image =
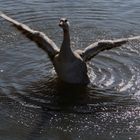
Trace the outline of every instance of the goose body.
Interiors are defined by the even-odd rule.
[[[136,36],[128,38],[124,38],[113,40],[101,40],[90,45],[83,50],[75,51],[73,52],[71,48],[70,40],[69,27],[69,22],[64,18],[60,19],[59,25],[63,30],[63,35],[64,33],[63,40],[62,44],[60,48],[60,50],[57,46],[51,39],[42,32],[37,31],[32,29],[26,25],[19,22],[13,19],[2,13],[0,13],[0,16],[10,22],[28,38],[36,43],[38,47],[39,47],[45,51],[48,55],[52,63],[59,78],[60,79],[66,83],[77,84],[87,85],[90,81],[87,72],[87,66],[86,62],[90,60],[102,51],[111,49],[117,47],[118,47],[132,40],[136,40],[140,39],[140,36]]]
[[[70,39],[69,28],[69,24],[67,20],[63,18],[60,20],[59,26],[63,29],[63,35],[64,33],[62,45],[61,46],[60,51],[55,57],[54,55],[53,63],[58,76],[60,79],[68,83],[79,84],[87,84],[89,83],[89,79],[87,73],[87,66],[85,62],[83,60],[81,56],[77,52],[73,52],[71,48]]]
[[[89,82],[89,78],[87,74],[87,66],[86,64],[82,59],[79,54],[75,54],[73,58],[71,60],[63,59],[59,54],[54,57],[54,61],[53,61],[56,72],[60,79],[68,83],[77,84],[88,84]]]

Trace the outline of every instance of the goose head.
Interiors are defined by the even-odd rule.
[[[64,30],[69,30],[69,23],[67,19],[65,18],[61,18],[59,24],[60,27]]]

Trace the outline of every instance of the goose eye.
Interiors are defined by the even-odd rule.
[[[67,22],[67,19],[65,19],[65,22]]]

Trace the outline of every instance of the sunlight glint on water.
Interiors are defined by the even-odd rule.
[[[89,64],[89,74],[91,81],[87,88],[67,85],[59,82],[55,73],[52,65],[47,55],[32,42],[27,39],[7,22],[0,18],[0,121],[0,140],[43,140],[45,139],[64,140],[68,139],[91,140],[95,139],[100,140],[108,140],[113,139],[118,140],[135,140],[139,139],[140,129],[140,108],[139,104],[140,100],[140,41],[128,43],[119,48],[104,52],[95,57]],[[109,39],[125,37],[136,35],[140,35],[140,15],[140,1],[136,0],[130,1],[131,0],[123,1],[119,0],[115,1],[110,1],[101,0],[97,1],[91,0],[86,1],[82,0],[72,1],[74,0],[65,1],[39,0],[24,0],[26,1],[17,0],[13,1],[9,0],[0,0],[0,10],[12,17],[28,25],[34,29],[39,30],[44,32],[56,42],[60,47],[62,40],[62,32],[58,25],[58,21],[60,17],[68,17],[71,26],[70,30],[72,43],[73,45],[72,49],[83,49],[91,43],[100,39]]]

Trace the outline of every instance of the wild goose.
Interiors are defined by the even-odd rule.
[[[19,22],[9,17],[1,12],[0,16],[10,22],[28,38],[36,43],[38,47],[39,47],[45,51],[48,55],[53,64],[53,65],[58,76],[61,80],[67,83],[87,85],[90,81],[90,80],[87,74],[87,66],[86,62],[101,52],[105,50],[108,50],[113,48],[118,47],[132,40],[140,39],[140,36],[137,36],[128,38],[124,38],[113,40],[101,40],[90,45],[83,50],[80,50],[72,51],[70,41],[69,27],[69,23],[67,19],[63,18],[60,19],[59,25],[63,30],[63,35],[64,33],[63,40],[62,44],[60,48],[60,50],[57,46],[51,39],[42,32],[37,31],[32,29],[26,25]]]

